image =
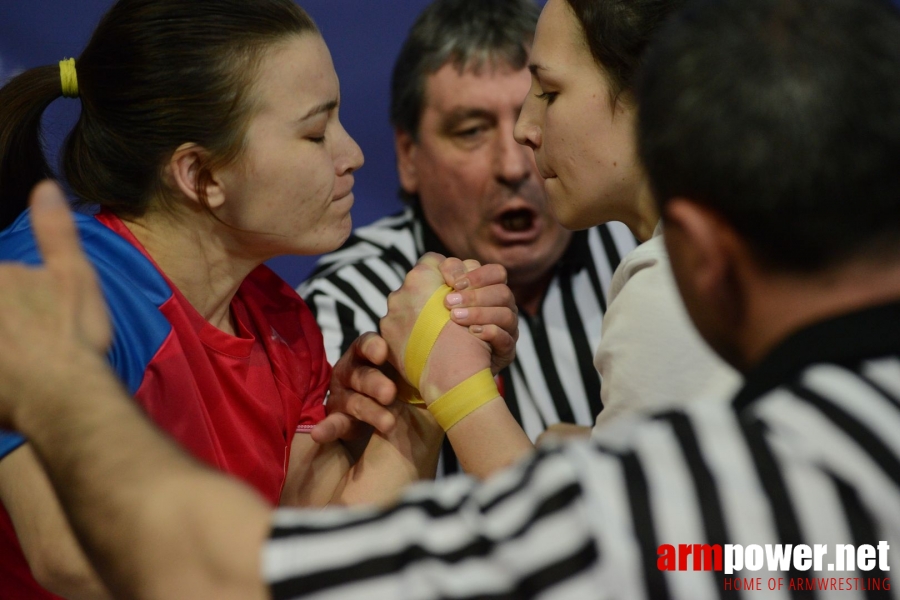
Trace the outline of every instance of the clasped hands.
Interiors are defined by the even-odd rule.
[[[426,405],[477,371],[489,368],[495,375],[513,361],[517,336],[517,309],[512,293],[506,285],[506,270],[500,265],[481,265],[475,260],[464,261],[430,253],[423,256],[406,277],[403,286],[388,297],[388,314],[380,321],[381,335],[368,332],[355,341],[334,367],[327,416],[311,433],[315,442],[326,443],[340,439],[350,441],[366,436],[373,428],[383,434],[391,433],[396,424],[398,411],[407,409],[396,402],[399,384],[406,373],[405,350],[417,318],[425,304],[444,283],[453,289],[444,300],[444,306],[450,310],[450,321],[441,331],[425,365],[419,386]]]

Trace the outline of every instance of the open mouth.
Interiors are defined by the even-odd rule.
[[[515,233],[529,231],[534,226],[535,214],[533,211],[526,209],[515,209],[506,211],[497,217],[497,221],[501,227],[506,231]]]

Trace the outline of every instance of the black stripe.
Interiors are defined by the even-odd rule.
[[[529,486],[536,470],[540,466],[547,463],[562,452],[562,447],[543,448],[538,449],[534,459],[529,461],[524,465],[523,470],[516,484],[502,493],[498,494],[482,506],[483,512],[488,513],[492,511],[504,502],[509,498],[521,492]]]
[[[453,475],[461,472],[458,459],[452,446],[446,436],[442,444],[441,452],[443,471],[443,475]]]
[[[641,560],[648,597],[657,600],[663,600],[671,597],[667,583],[657,564],[659,543],[656,535],[654,521],[649,500],[649,488],[643,468],[636,454],[632,452],[619,455],[622,464],[635,533],[638,540],[641,552]]]
[[[605,224],[597,228],[607,256],[613,271],[613,273],[622,260],[617,247],[608,226]]]
[[[389,295],[393,290],[367,265],[363,262],[359,262],[354,265],[358,272],[378,290],[385,297]]]
[[[848,436],[871,457],[893,481],[896,485],[900,486],[900,461],[890,448],[880,439],[876,433],[843,409],[812,390],[796,384],[789,387],[791,391],[799,398],[811,404]]]
[[[535,573],[519,581],[513,589],[508,592],[493,594],[487,594],[465,597],[472,600],[515,600],[533,598],[545,592],[558,584],[566,581],[595,565],[600,555],[594,540],[591,540],[571,555],[554,562]]]
[[[308,282],[316,278],[322,273],[344,262],[341,255],[345,250],[348,250],[362,243],[369,243],[353,234],[352,234],[340,248],[332,253],[324,255],[319,259],[310,275],[306,281]]]
[[[307,296],[305,301],[311,312],[321,328],[321,321],[319,323],[320,309],[316,301],[320,296],[334,303],[342,337],[339,347],[340,354],[343,355],[355,339],[359,336],[359,332],[354,328],[354,319],[355,313],[353,309],[339,302],[333,297],[317,289]]]
[[[414,262],[411,261],[395,247],[383,248],[382,258],[387,262],[393,263],[399,266],[400,271],[403,276],[411,270],[414,266]]]
[[[585,389],[592,417],[596,417],[602,409],[602,402],[600,398],[600,382],[599,375],[593,363],[593,350],[585,332],[585,327],[575,302],[571,278],[560,276],[559,281],[564,315],[575,351],[581,376]]]
[[[714,477],[707,465],[700,448],[696,432],[688,417],[682,413],[670,413],[660,417],[670,423],[684,455],[686,465],[691,474],[695,492],[699,501],[701,514],[708,543],[724,546],[730,539],[725,521],[723,508]],[[714,571],[720,598],[726,598],[723,571]]]
[[[877,548],[879,540],[874,521],[866,507],[860,499],[856,490],[841,479],[832,475],[832,480],[838,492],[853,539],[853,543],[857,549],[860,545],[867,544]],[[861,577],[868,578],[868,577],[884,579],[890,577],[890,573],[880,570],[876,561],[876,568],[868,572],[857,570]],[[890,596],[890,592],[875,590],[866,590],[866,598],[879,598]]]
[[[318,291],[313,291],[308,297],[303,299],[315,319],[318,320],[319,309],[314,300],[317,295],[322,295],[328,298],[328,296]]]
[[[874,380],[867,376],[861,373],[856,374],[868,385],[879,394],[895,408],[895,409],[900,410],[900,400],[893,394],[884,388]]]
[[[518,396],[514,382],[512,369],[515,368],[520,371],[521,377],[521,367],[518,362],[518,359],[514,359],[514,362],[508,367],[501,371],[500,375],[503,385],[504,400],[511,414],[518,423],[522,425],[521,413]]]
[[[374,323],[378,324],[382,315],[377,315],[365,302],[357,290],[348,282],[333,274],[326,279],[342,292],[361,309],[365,312]]]
[[[271,589],[273,598],[290,598],[300,594],[308,594],[364,580],[398,573],[407,567],[423,560],[436,561],[447,564],[456,564],[472,557],[488,557],[501,543],[514,541],[539,524],[541,520],[569,507],[581,494],[580,484],[573,483],[557,491],[537,505],[532,514],[526,516],[520,528],[501,539],[494,540],[480,534],[463,547],[444,553],[434,553],[415,543],[394,554],[369,558],[359,563],[286,579],[272,584]],[[552,570],[546,573],[540,572],[529,577],[541,576],[532,583],[537,584],[553,574]],[[311,539],[310,544],[316,543]]]
[[[546,330],[544,321],[540,314],[531,317],[520,310],[520,319],[525,321],[529,327],[542,373],[559,418],[562,422],[575,423],[575,418],[553,361],[553,355]]]
[[[340,523],[323,525],[314,522],[289,526],[273,526],[269,534],[270,539],[281,539],[307,535],[313,535],[350,529],[384,520],[398,513],[412,509],[426,513],[430,517],[436,519],[450,515],[458,511],[467,498],[465,496],[452,503],[441,503],[431,498],[415,501],[403,501],[376,514],[370,514]]]
[[[741,421],[741,428],[757,470],[760,481],[771,506],[780,543],[797,545],[803,543],[795,508],[789,496],[783,476],[765,439],[766,424],[755,420]],[[814,598],[814,592],[810,590],[791,589],[793,598]],[[806,574],[795,569],[792,561],[789,576],[793,578],[804,577]]]
[[[340,351],[341,355],[345,354],[354,341],[359,337],[360,333],[355,326],[355,311],[350,307],[335,300],[336,314],[341,327],[342,338],[341,342]]]

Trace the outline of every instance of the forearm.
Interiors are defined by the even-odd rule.
[[[91,354],[76,354],[39,380],[30,382],[12,418],[14,427],[26,433],[52,482],[74,530],[101,577],[114,594],[135,597],[264,597],[258,573],[258,552],[267,531],[269,515],[263,503],[248,490],[195,464],[148,423],[127,397],[101,357]]]
[[[484,478],[508,466],[533,452],[533,445],[510,412],[503,398],[499,395],[464,417],[447,431],[447,437],[453,447],[461,466],[467,473],[480,478]],[[490,359],[487,354],[481,355],[471,352],[470,334],[467,330],[453,323],[448,323],[435,344],[422,376],[422,388],[426,401],[430,404],[440,396],[473,374],[489,367]]]
[[[9,516],[30,569],[38,584],[53,593],[72,600],[104,600],[111,597],[81,549],[57,500],[51,484],[28,443],[0,461],[0,499]]]

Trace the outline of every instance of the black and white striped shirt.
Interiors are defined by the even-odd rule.
[[[520,311],[516,360],[501,375],[503,393],[511,412],[532,441],[551,424],[563,422],[591,425],[601,409],[599,376],[593,364],[593,353],[599,343],[602,319],[612,276],[621,259],[636,246],[636,241],[625,225],[612,223],[574,234],[569,247],[558,264],[537,315],[529,316]],[[408,208],[399,214],[358,229],[341,249],[322,258],[310,278],[297,289],[314,313],[323,333],[328,358],[333,364],[362,332],[378,330],[379,319],[387,312],[387,295],[401,285],[405,276],[422,254],[431,251],[448,254],[441,242],[414,209]],[[440,472],[457,472],[456,459],[448,445],[442,457]]]
[[[900,586],[892,585],[891,574],[900,562],[900,302],[823,322],[791,336],[747,376],[745,386],[733,401],[699,401],[650,420],[622,420],[593,440],[550,449],[481,485],[461,477],[415,486],[398,506],[387,511],[337,511],[314,514],[285,510],[278,513],[263,558],[263,572],[275,598],[396,599],[409,598],[696,599],[736,597],[729,589],[760,577],[764,591],[746,593],[746,597],[783,598],[829,597],[846,598],[900,597]],[[658,548],[664,544],[780,544],[828,545],[822,571],[742,569],[729,576],[715,570],[660,571]],[[835,562],[836,544],[875,545],[888,543],[886,570],[880,560],[872,570],[829,571],[824,565]],[[822,593],[790,588],[822,585],[840,587]]]

